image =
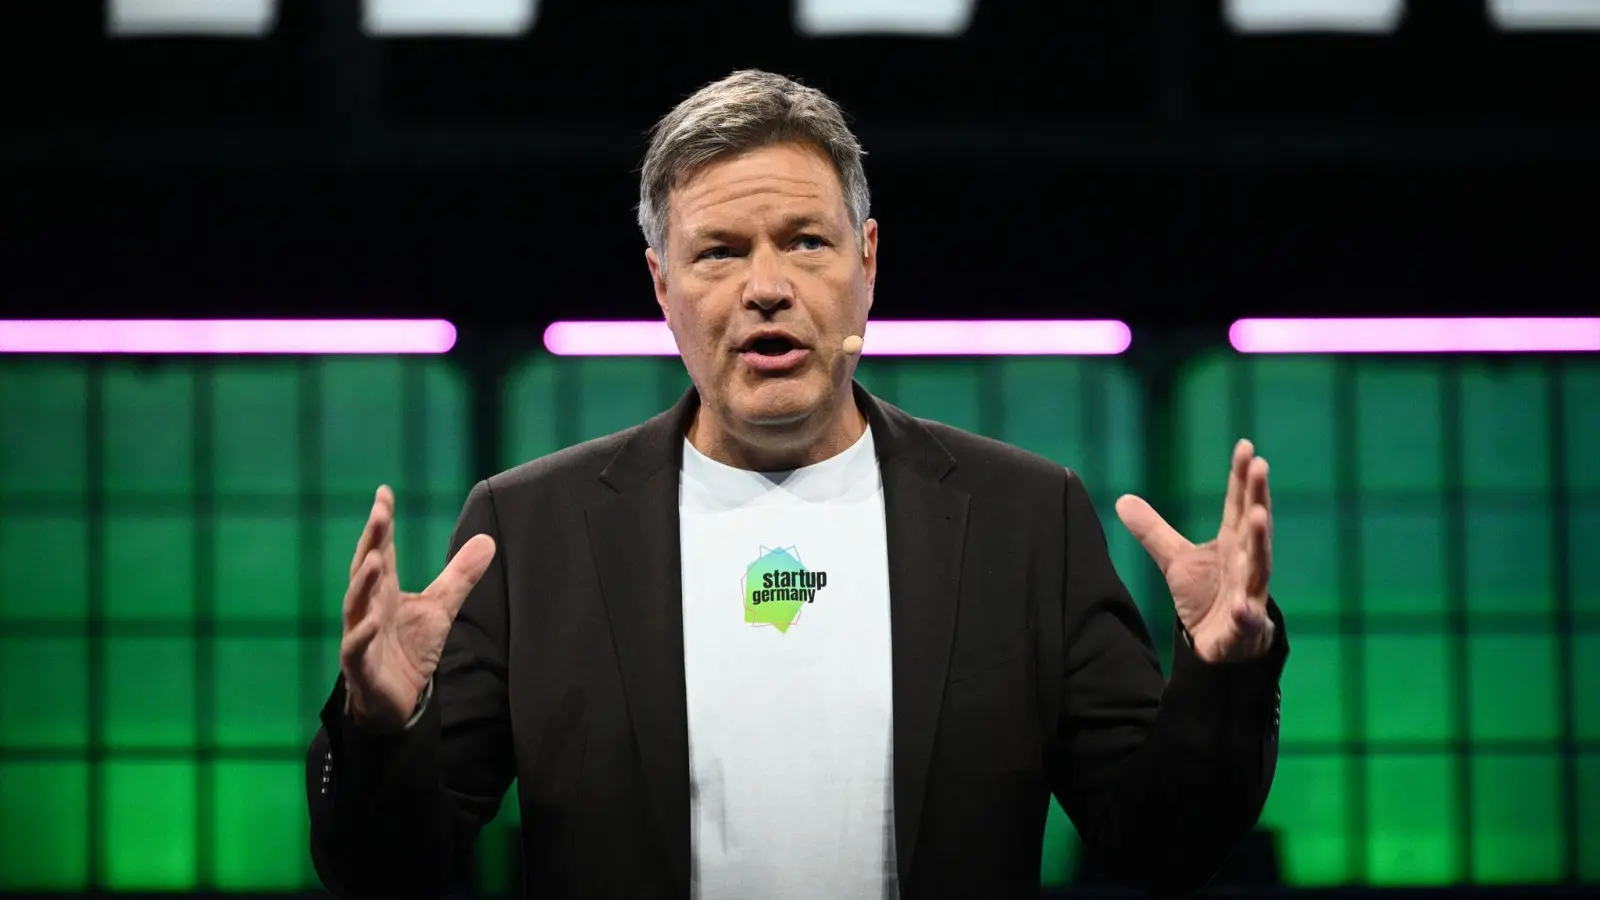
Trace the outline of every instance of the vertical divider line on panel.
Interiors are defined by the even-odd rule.
[[[321,584],[322,515],[320,458],[321,448],[321,400],[319,381],[321,361],[318,357],[299,357],[297,368],[297,436],[296,459],[298,495],[299,586],[298,609],[298,665],[300,676],[297,709],[319,709],[334,685],[324,683],[324,614],[333,608],[328,588]],[[313,734],[322,724],[314,720],[305,725]]]
[[[1550,476],[1549,487],[1556,642],[1557,691],[1560,720],[1560,797],[1561,831],[1564,842],[1562,868],[1564,882],[1576,884],[1579,880],[1581,867],[1579,789],[1576,732],[1576,694],[1573,683],[1574,629],[1571,542],[1569,538],[1573,520],[1567,475],[1567,424],[1564,394],[1566,367],[1559,356],[1546,360],[1546,394]]]
[[[105,721],[107,714],[105,679],[107,660],[105,617],[106,613],[105,468],[104,450],[105,428],[104,364],[99,357],[89,357],[85,365],[87,377],[85,406],[86,482],[84,496],[86,521],[87,588],[85,629],[88,646],[89,689],[87,698],[88,736],[87,858],[89,869],[86,880],[91,892],[100,892],[106,884],[107,848],[102,828],[106,820],[105,769],[108,754],[105,742]]]
[[[675,382],[675,373],[682,364],[677,357],[657,357],[654,375],[658,408],[664,411],[675,405],[682,396]]]
[[[1334,425],[1336,437],[1334,487],[1336,503],[1340,606],[1339,631],[1347,637],[1342,646],[1345,740],[1341,752],[1348,779],[1349,831],[1346,883],[1362,883],[1368,879],[1371,822],[1368,792],[1369,759],[1365,721],[1365,698],[1366,674],[1361,648],[1364,633],[1363,596],[1362,509],[1360,456],[1358,363],[1345,356],[1336,362]]]
[[[1444,362],[1441,389],[1442,470],[1444,478],[1446,623],[1450,635],[1449,654],[1456,687],[1454,698],[1456,726],[1452,755],[1459,807],[1457,822],[1457,879],[1463,883],[1472,881],[1471,859],[1474,836],[1472,808],[1472,740],[1470,730],[1471,703],[1467,571],[1467,511],[1464,456],[1463,383],[1461,364],[1457,358]]]
[[[195,760],[196,822],[196,885],[203,890],[215,887],[214,799],[216,750],[215,643],[217,635],[215,593],[215,480],[213,428],[215,423],[214,386],[216,364],[208,361],[190,366],[192,415],[191,453],[194,469],[192,491],[193,540],[195,597],[193,622],[196,736]]]
[[[401,366],[400,381],[401,418],[400,423],[399,484],[396,490],[410,496],[412,502],[398,501],[397,506],[410,512],[411,528],[405,530],[397,523],[397,534],[409,533],[414,536],[428,534],[421,524],[449,501],[433,493],[432,485],[427,485],[429,428],[427,404],[426,361],[421,362],[402,356],[395,360]],[[442,557],[449,550],[426,545],[424,541],[412,540],[411,551],[430,561],[439,560],[436,567],[443,569]],[[403,566],[400,573],[401,590],[421,590],[428,582],[408,583]]]
[[[1163,515],[1183,517],[1188,516],[1187,497],[1179,497],[1176,485],[1178,461],[1176,448],[1182,436],[1178,432],[1177,379],[1185,364],[1195,358],[1193,353],[1172,344],[1173,339],[1169,336],[1157,342],[1145,342],[1142,348],[1145,352],[1136,358],[1137,376],[1145,403],[1146,423],[1143,452],[1144,498],[1156,511],[1167,510]],[[1162,572],[1152,563],[1142,567],[1145,574],[1143,595],[1162,613],[1147,622],[1157,656],[1170,676],[1173,642],[1176,636],[1176,616],[1169,603],[1170,592]]]
[[[556,357],[555,391],[557,444],[562,449],[576,444],[581,420],[582,382],[585,373],[580,370],[587,360],[581,357]]]
[[[899,373],[906,357],[883,357],[873,361],[872,366],[874,385],[874,396],[893,405],[899,406]]]
[[[1104,489],[1122,490],[1109,484],[1108,475],[1112,467],[1110,460],[1111,439],[1107,429],[1107,393],[1102,363],[1079,361],[1075,364],[1081,366],[1081,374],[1078,379],[1079,399],[1079,414],[1078,433],[1083,437],[1079,447],[1082,467],[1090,472],[1093,483]],[[1147,594],[1144,599],[1147,604],[1155,601]]]
[[[1007,437],[1004,433],[1006,418],[1004,380],[1002,369],[1005,363],[1003,358],[997,359],[976,358],[968,363],[977,366],[979,400],[978,427],[984,436],[1004,441]]]

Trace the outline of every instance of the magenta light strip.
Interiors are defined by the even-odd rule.
[[[446,320],[140,320],[122,320],[0,320],[0,353],[149,354],[437,354],[449,351],[456,341],[456,329]]]
[[[1493,353],[1600,352],[1600,318],[1371,318],[1357,319],[1240,319],[1230,327],[1230,341],[1235,350],[1246,353],[1450,353],[1454,352]]]
[[[907,356],[1115,355],[1126,351],[1132,339],[1127,324],[1114,320],[900,320],[870,322],[864,336],[864,355]],[[663,356],[679,354],[673,336],[663,321],[618,321],[602,322],[566,321],[553,323],[544,333],[545,347],[554,354],[568,356]]]

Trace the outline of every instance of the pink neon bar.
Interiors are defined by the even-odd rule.
[[[907,356],[1115,355],[1124,352],[1132,341],[1128,325],[1117,320],[975,320],[969,321],[901,320],[870,322],[864,336],[864,355]],[[664,322],[653,321],[555,322],[544,333],[545,346],[553,354],[568,356],[654,356],[679,354],[674,338]]]
[[[439,354],[449,351],[456,341],[456,329],[449,321],[439,320],[129,320],[0,320],[0,353],[153,354]]]
[[[1487,353],[1600,352],[1600,318],[1417,318],[1309,319],[1240,319],[1230,327],[1230,344],[1243,353],[1428,353],[1477,352]]]

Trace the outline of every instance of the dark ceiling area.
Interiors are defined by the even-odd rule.
[[[6,242],[5,316],[442,316],[481,326],[650,315],[652,304],[633,212],[637,167],[650,122],[699,84],[745,66],[779,70],[833,93],[851,112],[866,148],[883,251],[878,316],[1116,316],[1152,329],[1264,314],[1555,314],[1597,310],[1593,213],[1600,208],[1600,31],[1503,31],[1483,4],[1414,2],[1392,34],[1236,34],[1220,2],[1065,0],[980,2],[964,35],[811,37],[797,32],[790,4],[708,0],[657,3],[541,0],[532,30],[517,38],[369,37],[356,0],[281,1],[270,33],[257,37],[112,37],[100,3],[16,0],[0,12],[0,74],[8,85],[0,141],[0,226]]]

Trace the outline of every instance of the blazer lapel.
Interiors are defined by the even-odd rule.
[[[897,864],[902,884],[907,883],[915,849],[954,633],[969,495],[942,481],[954,467],[954,459],[920,423],[900,410],[875,400],[857,385],[857,402],[867,413],[879,455],[885,495],[892,634],[894,797]]]
[[[600,478],[614,492],[586,512],[591,542],[646,783],[648,808],[668,853],[677,895],[688,895],[690,865],[690,782],[682,621],[681,557],[678,500],[683,435],[699,401],[692,388],[677,405],[636,429]],[[953,638],[969,495],[943,481],[956,463],[922,424],[895,407],[876,401],[857,383],[853,391],[872,428],[884,485],[891,603],[896,858],[902,883],[909,879]]]
[[[691,392],[672,409],[643,424],[625,444],[600,478],[615,492],[586,512],[591,542],[645,782],[647,808],[667,850],[676,896],[688,896],[690,863],[690,783],[683,634],[679,513],[679,477],[684,429],[696,403]]]

